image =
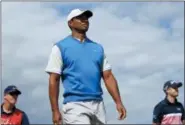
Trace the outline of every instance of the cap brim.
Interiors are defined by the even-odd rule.
[[[173,88],[178,88],[182,86],[182,83],[180,82],[178,83],[176,83],[171,86]]]
[[[14,90],[7,93],[19,95],[21,94],[21,90],[20,92],[18,89]]]
[[[89,10],[84,11],[82,14],[81,14],[78,16],[82,15],[86,15],[87,17],[88,18],[89,18],[93,16],[93,13]]]

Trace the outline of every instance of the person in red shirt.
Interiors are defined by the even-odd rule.
[[[26,113],[17,108],[16,108],[15,104],[16,105],[18,97],[21,93],[21,92],[16,86],[12,85],[11,85],[6,88],[5,87],[4,94],[4,99],[2,104],[1,105],[1,116],[0,123],[4,125],[11,125],[9,124],[18,125],[29,125],[29,121],[27,116]]]

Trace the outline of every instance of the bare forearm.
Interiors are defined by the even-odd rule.
[[[183,125],[185,125],[185,120],[183,120]]]
[[[50,75],[49,84],[49,95],[51,107],[52,111],[58,111],[59,109],[58,103],[59,91],[59,85],[60,79],[59,78],[51,77]]]
[[[113,75],[109,75],[108,77],[104,79],[105,85],[108,91],[112,97],[116,104],[122,104],[119,90],[117,82]]]

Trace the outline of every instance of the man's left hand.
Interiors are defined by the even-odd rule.
[[[116,107],[119,114],[119,118],[117,119],[122,120],[126,118],[126,110],[124,106],[122,105],[124,104],[116,104]]]

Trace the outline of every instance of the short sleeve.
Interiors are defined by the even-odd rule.
[[[62,62],[61,52],[59,48],[57,47],[59,46],[54,45],[50,54],[46,69],[44,70],[48,73],[54,73],[61,74],[62,73],[62,69],[63,63],[62,64],[63,60]]]
[[[26,113],[23,112],[23,116],[22,123],[21,125],[29,125],[30,123],[29,122],[28,115],[27,117]]]
[[[181,105],[182,116],[181,119],[182,121],[185,120],[185,110],[182,104]]]
[[[105,54],[104,55],[103,63],[102,70],[102,71],[111,70],[111,66],[110,63],[109,63],[107,58]]]
[[[161,107],[159,104],[155,106],[153,112],[153,123],[161,123],[162,118],[162,114]]]

